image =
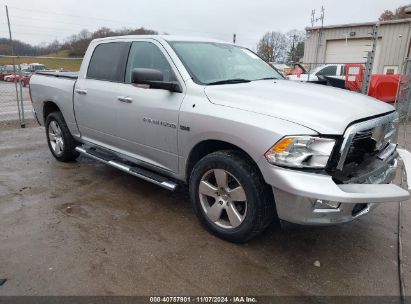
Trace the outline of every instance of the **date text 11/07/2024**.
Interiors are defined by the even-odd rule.
[[[240,296],[233,296],[229,297],[223,296],[200,296],[194,297],[184,296],[178,297],[180,296],[159,296],[157,297],[150,297],[150,303],[258,303],[258,299],[254,297]]]

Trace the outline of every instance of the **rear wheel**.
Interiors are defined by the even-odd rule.
[[[190,197],[196,214],[203,225],[215,235],[226,240],[239,243],[245,242],[264,231],[275,217],[275,206],[271,189],[264,181],[257,167],[242,154],[236,151],[219,151],[206,156],[195,165],[190,178]]]
[[[48,115],[46,121],[46,134],[49,148],[54,157],[58,160],[63,162],[67,162],[75,160],[80,154],[76,151],[75,152],[76,143],[69,130],[61,113],[62,112],[53,112]]]

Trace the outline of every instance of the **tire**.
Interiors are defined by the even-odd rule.
[[[52,154],[58,161],[65,162],[74,161],[80,154],[74,149],[77,145],[69,130],[61,112],[52,112],[47,116],[45,125],[46,129],[46,133],[47,141],[49,148]]]
[[[213,234],[225,240],[236,243],[244,243],[261,233],[269,226],[276,217],[275,205],[272,190],[264,181],[258,167],[249,160],[246,156],[239,152],[230,150],[211,153],[200,160],[193,168],[189,182],[190,199],[195,212],[201,223]]]

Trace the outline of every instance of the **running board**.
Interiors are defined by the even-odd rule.
[[[163,176],[138,166],[130,166],[123,163],[114,157],[109,155],[105,153],[100,153],[99,151],[92,149],[87,149],[79,146],[74,149],[82,154],[101,162],[116,168],[120,170],[147,181],[160,186],[168,190],[173,191],[177,188],[178,184]]]

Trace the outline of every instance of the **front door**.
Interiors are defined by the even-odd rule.
[[[125,75],[125,82],[119,93],[125,100],[119,102],[118,107],[117,135],[122,149],[134,155],[141,160],[157,167],[176,173],[178,169],[178,150],[177,143],[179,110],[185,93],[176,93],[165,90],[144,88],[131,84],[131,71],[135,68],[146,68],[159,70],[164,74],[164,81],[176,81],[183,82],[177,76],[178,72],[169,58],[164,52],[162,46],[154,40],[143,40],[133,42],[131,47]]]

